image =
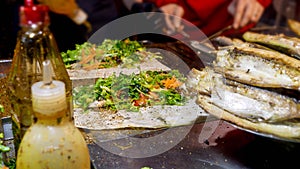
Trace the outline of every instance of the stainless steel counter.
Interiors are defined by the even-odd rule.
[[[119,155],[110,152],[102,148],[102,144],[98,145],[94,143],[89,143],[90,154],[92,159],[93,167],[98,169],[139,169],[143,167],[149,167],[155,169],[195,169],[206,168],[210,169],[221,168],[235,169],[246,168],[295,168],[298,164],[298,160],[300,153],[300,144],[287,142],[263,137],[246,132],[235,128],[226,122],[220,121],[219,120],[199,124],[195,124],[185,138],[178,144],[166,152],[153,156],[142,158],[136,158],[124,157],[121,152]],[[212,130],[210,126],[215,126],[217,123],[217,126],[213,132],[205,139],[200,137],[200,132]],[[171,132],[176,135],[178,130],[183,127],[179,127]],[[116,145],[117,140],[110,140],[111,145]],[[117,141],[128,139],[127,138],[123,138]]]

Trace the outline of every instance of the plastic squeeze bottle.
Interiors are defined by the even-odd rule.
[[[51,75],[51,65],[49,61],[44,61],[44,66],[43,81],[34,83],[32,87],[32,98],[33,110],[37,120],[26,132],[22,140],[18,151],[16,168],[19,169],[90,169],[90,159],[87,145],[82,134],[70,120],[65,117],[68,108],[66,100],[65,86],[63,82],[52,80]]]
[[[13,130],[16,153],[22,137],[27,129],[34,121],[34,117],[32,112],[31,89],[32,84],[42,80],[42,62],[47,59],[51,61],[53,74],[52,72],[53,79],[62,81],[66,84],[67,101],[68,107],[66,115],[71,121],[72,117],[72,83],[67,72],[54,38],[48,27],[50,23],[48,15],[48,7],[44,5],[37,5],[33,4],[32,0],[25,0],[25,5],[20,7],[20,25],[21,29],[18,33],[11,69],[8,78],[8,84],[9,92],[12,108]]]

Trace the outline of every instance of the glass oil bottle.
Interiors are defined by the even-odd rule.
[[[24,0],[25,4],[20,7],[20,26],[21,28],[17,36],[17,41],[14,53],[11,69],[7,79],[8,83],[9,92],[12,108],[13,129],[15,146],[16,152],[22,137],[27,129],[34,121],[32,106],[31,89],[32,84],[42,80],[42,62],[47,59],[50,60],[52,67],[51,66],[53,79],[63,81],[66,86],[67,100],[68,106],[66,115],[71,121],[72,117],[72,84],[63,62],[55,40],[48,27],[50,23],[48,12],[48,7],[44,5],[35,5],[32,0]]]

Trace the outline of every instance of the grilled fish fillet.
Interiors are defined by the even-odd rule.
[[[209,97],[204,95],[199,95],[198,99],[198,103],[204,110],[217,117],[229,122],[233,123],[238,126],[254,131],[271,134],[277,136],[292,139],[290,138],[299,140],[300,138],[300,128],[299,123],[295,123],[291,122],[287,123],[279,123],[279,124],[260,122],[254,122],[244,118],[240,118],[240,117],[215,105],[211,102]]]
[[[261,89],[261,88],[250,86],[226,79],[220,74],[213,71],[214,70],[208,67],[200,71],[193,69],[190,73],[189,78],[195,78],[191,79],[191,83],[195,84],[195,81],[198,81],[197,85],[191,90],[199,92],[197,103],[206,111],[215,116],[245,128],[256,131],[273,134],[278,136],[290,138],[300,138],[300,125],[296,122],[290,122],[300,117],[300,106],[297,100],[271,91]]]
[[[251,85],[260,87],[275,88],[283,88],[296,90],[300,91],[300,60],[293,58],[281,53],[275,51],[257,48],[253,48],[246,45],[242,46],[233,46],[217,51],[217,57],[214,63],[214,68],[217,72],[222,73],[228,78],[239,82]]]
[[[275,35],[265,34],[250,32],[245,32],[243,35],[243,37],[246,41],[258,43],[269,47],[296,58],[299,59],[300,59],[300,39],[293,37],[289,37],[281,34],[279,35]]]
[[[234,81],[229,80],[224,78],[221,74],[215,72],[211,69],[207,67],[201,71],[193,70],[192,74],[202,78],[198,78],[198,83],[194,89],[198,91],[199,95],[208,96],[210,103],[237,116],[248,119],[252,121],[274,123],[296,118],[300,118],[300,106],[296,99],[285,96],[272,91],[265,90],[260,88],[247,85]]]

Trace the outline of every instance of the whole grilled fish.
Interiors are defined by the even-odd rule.
[[[250,47],[246,45],[242,46],[232,46],[225,49],[219,50],[217,53],[217,57],[214,63],[214,69],[218,72],[223,74],[226,78],[247,84],[260,87],[273,88],[282,88],[296,90],[300,91],[300,60],[293,58],[279,52],[263,49]]]
[[[243,37],[246,41],[258,43],[269,47],[276,50],[281,51],[281,52],[293,57],[300,59],[300,39],[293,37],[289,37],[283,34],[277,35],[264,34],[251,32],[245,32],[243,35]]]
[[[284,121],[280,123],[255,122],[246,118],[242,118],[213,104],[211,101],[210,97],[209,97],[205,95],[199,95],[198,98],[198,103],[204,110],[217,117],[226,121],[234,124],[242,128],[254,131],[254,132],[266,134],[272,134],[272,137],[277,136],[281,137],[282,138],[287,138],[290,140],[294,140],[298,142],[300,141],[300,127],[299,122],[295,121],[296,122],[290,121]]]
[[[300,123],[299,125],[300,110],[299,101],[293,98],[260,88],[247,85],[226,79],[223,75],[217,73],[211,68],[206,67],[206,68],[200,71],[194,69],[190,72],[188,80],[191,84],[198,84],[193,86],[192,91],[198,91],[198,97],[197,102],[199,106],[209,113],[217,117],[234,124],[240,127],[259,132],[271,134],[278,136],[287,138],[300,139]]]
[[[210,68],[207,67],[201,71],[194,70],[189,74],[194,74],[188,77],[198,77],[196,80],[198,82],[194,90],[198,91],[199,95],[205,96],[209,97],[210,102],[214,105],[231,113],[243,118],[246,118],[252,121],[262,121],[272,123],[279,122],[300,117],[300,105],[296,99],[271,91],[229,80],[224,77],[220,74],[215,72]],[[195,78],[192,80],[187,80],[195,83]]]

